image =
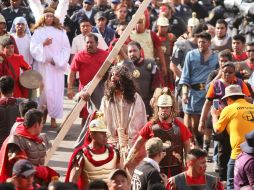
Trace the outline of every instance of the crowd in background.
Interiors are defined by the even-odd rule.
[[[121,37],[141,4],[142,0],[53,0],[47,2],[43,0],[2,0],[0,10],[0,144],[1,148],[0,165],[0,183],[11,182],[17,189],[111,189],[135,190],[144,189],[191,189],[191,187],[214,189],[252,189],[254,185],[254,168],[252,163],[254,159],[254,107],[253,103],[254,93],[254,38],[254,5],[253,1],[201,0],[152,0],[129,35],[122,47],[117,47],[119,50],[109,70],[101,80],[91,95],[86,93],[91,81]],[[57,182],[60,175],[52,168],[44,166],[46,152],[52,147],[46,135],[40,133],[49,115],[51,128],[58,128],[57,119],[63,119],[64,89],[68,98],[77,100],[81,98],[89,103],[80,112],[82,131],[73,150],[66,176],[66,183]],[[218,177],[206,174],[206,161],[214,163],[214,171],[218,173]],[[0,184],[1,188],[13,188],[8,184]],[[213,145],[213,157],[208,156]],[[32,86],[40,78],[38,85]],[[24,79],[22,75],[28,73]]]

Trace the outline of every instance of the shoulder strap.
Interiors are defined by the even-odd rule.
[[[243,83],[243,81],[241,79],[237,78],[237,80],[236,84],[238,84],[242,89]]]
[[[218,179],[218,178],[209,174],[205,174],[207,182],[207,186],[209,186],[211,188],[216,189],[216,186],[219,180]]]

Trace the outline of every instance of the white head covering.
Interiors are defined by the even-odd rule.
[[[26,20],[24,17],[16,17],[13,22],[12,26],[10,30],[11,35],[12,33],[16,33],[16,29],[15,28],[16,24],[21,23],[25,24],[26,29],[25,27],[25,33],[29,35],[31,38],[31,33]]]

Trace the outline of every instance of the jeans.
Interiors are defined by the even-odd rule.
[[[227,166],[227,188],[225,189],[230,190],[234,190],[234,172],[235,160],[230,158],[230,159]]]
[[[218,158],[219,172],[219,176],[222,181],[226,181],[227,179],[227,165],[229,161],[231,153],[231,148],[230,141],[228,135],[224,132],[223,131],[223,136],[224,140],[218,142]]]
[[[214,147],[213,160],[215,163],[218,163],[218,141],[215,141],[214,139]]]

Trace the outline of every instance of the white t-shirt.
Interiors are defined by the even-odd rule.
[[[86,46],[85,48],[85,36],[82,35],[84,34],[80,34],[76,36],[73,40],[71,50],[71,54],[75,54],[83,50],[85,50]],[[92,33],[95,34],[98,38],[98,48],[103,50],[107,50],[108,49],[108,45],[106,43],[104,39],[101,34],[96,33]]]

